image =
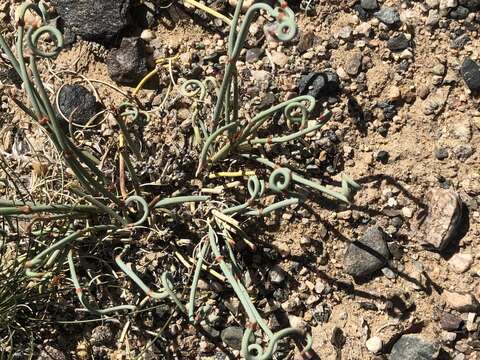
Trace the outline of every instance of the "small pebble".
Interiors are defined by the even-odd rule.
[[[449,150],[443,147],[437,147],[434,152],[435,154],[436,159],[441,161],[447,159],[449,155],[448,151]]]
[[[147,42],[150,42],[155,37],[152,31],[148,29],[144,29],[146,30],[143,30],[140,36],[140,38]]]
[[[450,313],[444,312],[446,313],[443,313],[440,319],[440,325],[443,330],[448,331],[455,331],[459,329],[463,321],[461,318]]]
[[[452,292],[445,290],[442,295],[445,300],[447,304],[451,309],[456,310],[463,313],[472,312],[476,312],[479,308],[479,304],[476,298],[470,293],[462,293]]]
[[[389,25],[393,25],[399,22],[400,22],[400,16],[397,10],[394,8],[386,6],[383,6],[380,10],[374,13],[375,17],[376,17],[382,22],[385,24]]]
[[[470,269],[470,268],[473,263],[473,256],[470,254],[455,254],[448,260],[448,264],[451,269],[455,272],[459,274],[463,273]]]
[[[365,344],[368,350],[373,353],[375,354],[379,353],[382,349],[383,345],[382,339],[376,336],[375,336],[368,339]]]
[[[410,46],[410,42],[404,33],[400,33],[400,34],[394,36],[389,39],[387,43],[388,48],[392,51],[401,51],[409,47]]]
[[[276,265],[272,267],[269,272],[269,276],[272,283],[278,284],[282,283],[285,279],[285,273],[283,269],[280,266]]]
[[[380,151],[376,154],[375,159],[383,164],[387,164],[389,159],[389,153],[386,151],[382,151],[384,150]]]

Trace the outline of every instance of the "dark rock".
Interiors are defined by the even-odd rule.
[[[361,2],[360,4],[363,9],[368,10],[374,10],[378,8],[378,5],[377,0],[361,0]]]
[[[243,336],[243,329],[239,327],[230,326],[221,331],[221,337],[222,341],[230,347],[237,350],[240,350]]]
[[[356,4],[354,7],[354,9],[358,14],[358,16],[360,20],[365,22],[368,21],[369,17],[368,13],[367,12],[360,4]]]
[[[340,88],[340,79],[338,75],[335,71],[331,70],[327,70],[323,72],[323,74],[326,80],[326,85],[325,90],[330,94],[334,94],[338,92]]]
[[[448,180],[442,176],[439,176],[438,180],[440,188],[445,189],[450,189],[451,185],[451,181],[449,180]]]
[[[70,31],[86,40],[94,41],[104,43],[109,42],[130,24],[129,12],[131,5],[131,0],[54,0],[53,2],[64,24]]]
[[[62,88],[59,94],[59,109],[67,119],[71,119],[73,123],[84,125],[94,116],[103,109],[103,105],[96,101],[95,96],[91,93],[84,86],[76,84],[71,85],[69,84]]]
[[[325,78],[322,73],[311,73],[306,75],[305,75],[300,78],[298,83],[298,87],[300,95],[306,95],[306,94],[317,97],[321,94],[325,86]]]
[[[392,51],[401,51],[409,47],[410,45],[410,41],[409,41],[404,33],[400,33],[400,34],[394,36],[389,39],[387,43],[388,48]]]
[[[446,313],[443,313],[441,318],[440,321],[440,325],[443,330],[450,331],[454,331],[458,330],[461,326],[463,321],[462,319],[450,313],[444,312]]]
[[[448,150],[447,148],[441,147],[437,147],[434,152],[435,154],[436,159],[441,160],[447,159],[449,155]]]
[[[363,277],[368,275],[383,267],[390,256],[387,245],[384,239],[384,234],[380,227],[370,227],[361,239],[351,243],[348,247],[344,259],[344,268],[345,272],[355,277]]]
[[[388,163],[389,157],[389,153],[386,151],[381,150],[376,154],[375,159],[383,164],[384,164]]]
[[[388,128],[384,126],[380,126],[377,130],[377,131],[381,136],[386,137],[388,134]]]
[[[400,16],[397,10],[394,8],[386,6],[383,6],[380,10],[374,13],[375,17],[385,24],[390,25],[394,25],[400,22]]]
[[[195,79],[199,79],[202,77],[203,73],[203,67],[199,65],[194,63],[194,65],[193,63],[188,71],[188,74],[189,78]]]
[[[251,48],[253,49],[249,49],[246,51],[245,58],[246,62],[251,63],[255,62],[256,61],[260,58],[264,51],[263,49],[259,48]]]
[[[465,82],[470,89],[474,91],[480,90],[480,66],[476,62],[469,58],[466,58],[463,63],[460,70],[463,78]]]
[[[466,44],[470,41],[470,38],[466,33],[455,38],[451,43],[451,48],[460,50],[464,48]]]
[[[313,72],[309,74],[303,76],[299,79],[298,84],[299,95],[310,95],[318,99],[323,96],[326,96],[337,93],[340,87],[340,81],[338,75],[334,72],[330,70],[327,70],[323,72]]]
[[[384,115],[387,120],[392,120],[395,115],[397,114],[397,110],[395,106],[396,105],[391,104],[387,102],[380,102],[378,105],[379,108],[382,109]]]
[[[359,302],[359,305],[362,309],[372,311],[378,311],[378,309],[377,305],[371,302]]]
[[[436,359],[439,351],[439,345],[434,343],[428,342],[419,335],[415,334],[411,334],[407,335],[404,335],[395,343],[393,347],[390,355],[389,360],[429,360]]]
[[[147,62],[145,52],[145,44],[143,40],[139,38],[123,38],[119,49],[112,50],[106,61],[109,75],[114,81],[123,85],[136,85],[145,75],[148,71]]]
[[[341,328],[337,327],[334,327],[331,337],[330,341],[333,346],[337,349],[342,349],[346,342],[346,338]]]
[[[468,8],[461,6],[460,6],[453,10],[449,13],[449,17],[453,18],[454,19],[465,19],[468,17],[469,13],[470,12]]]

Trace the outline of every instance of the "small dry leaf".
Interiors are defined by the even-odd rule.
[[[32,169],[36,176],[41,176],[45,175],[48,169],[48,168],[47,164],[36,161],[35,160],[32,164]]]

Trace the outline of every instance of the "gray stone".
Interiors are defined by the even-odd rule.
[[[464,161],[471,157],[475,152],[475,148],[473,147],[469,144],[463,144],[458,146],[454,149],[454,151],[456,156],[459,160]]]
[[[123,85],[136,85],[145,75],[148,71],[145,49],[145,44],[143,40],[135,37],[136,38],[124,38],[119,49],[112,50],[106,61],[109,75],[114,81]]]
[[[395,272],[389,268],[388,267],[384,267],[383,269],[382,267],[382,272],[387,278],[393,280],[394,278],[395,280],[397,276]]]
[[[384,239],[384,234],[380,227],[370,227],[362,238],[350,244],[347,249],[344,259],[344,268],[345,272],[355,277],[364,277],[378,270],[383,267],[390,256],[387,245]]]
[[[433,27],[437,25],[439,23],[440,17],[438,10],[430,9],[426,21],[426,25]]]
[[[86,40],[94,41],[103,43],[109,42],[128,26],[130,22],[129,12],[131,7],[131,0],[54,0],[53,2],[57,11],[65,25],[70,31]]]
[[[239,327],[237,327],[231,326],[224,329],[221,333],[221,337],[222,341],[230,347],[237,350],[240,350],[243,336],[243,329]]]
[[[470,89],[474,91],[480,90],[480,66],[476,62],[469,58],[466,58],[462,64],[460,71],[463,78],[465,82]]]
[[[339,32],[338,33],[338,37],[344,40],[348,40],[351,39],[353,30],[352,29],[350,26],[346,26],[342,28],[341,28]]]
[[[480,8],[480,0],[461,0],[459,1],[460,5],[464,6],[471,10],[476,10]]]
[[[361,0],[361,7],[366,10],[374,10],[378,8],[378,5],[377,0]]]
[[[394,25],[400,22],[400,16],[398,12],[395,8],[386,6],[383,6],[380,10],[374,13],[375,17],[376,17],[382,22],[385,24],[390,25]]]
[[[449,13],[449,17],[450,17],[454,19],[466,19],[468,16],[470,11],[468,8],[461,6],[460,6],[453,10]]]
[[[260,48],[251,48],[253,49],[249,49],[246,51],[245,58],[246,62],[251,63],[255,62],[255,61],[259,60],[259,59],[263,53],[264,50]]]
[[[59,108],[64,116],[74,123],[84,125],[99,112],[104,108],[101,103],[97,102],[95,97],[88,89],[81,85],[75,84],[70,84],[63,87],[60,92],[58,100]]]
[[[271,93],[266,93],[265,95],[257,106],[257,109],[260,110],[264,110],[273,106],[277,101],[275,94]]]
[[[434,343],[429,342],[419,335],[415,334],[410,334],[408,335],[404,335],[395,343],[393,347],[390,355],[389,360],[429,360],[436,359],[438,355],[439,349],[439,345]]]
[[[463,49],[467,43],[471,40],[468,34],[463,34],[457,37],[453,40],[452,41],[450,46],[454,49]]]
[[[449,155],[448,150],[447,148],[441,147],[436,147],[434,152],[437,159],[441,161],[442,160],[447,159]]]
[[[394,36],[389,39],[387,43],[388,48],[392,51],[401,51],[409,47],[410,45],[410,41],[409,41],[404,33],[400,33],[400,34]]]

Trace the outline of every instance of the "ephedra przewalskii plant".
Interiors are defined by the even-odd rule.
[[[287,336],[307,336],[306,352],[311,346],[311,338],[304,329],[288,328],[275,333],[271,331],[240,280],[242,271],[235,246],[236,242],[242,241],[254,251],[255,245],[242,230],[238,218],[253,218],[269,214],[303,202],[307,191],[317,191],[341,202],[348,203],[358,188],[357,184],[343,175],[341,189],[335,190],[325,186],[269,159],[257,149],[266,144],[292,143],[321,128],[328,119],[328,113],[324,113],[315,124],[307,126],[309,114],[315,107],[315,99],[310,96],[301,96],[288,100],[259,113],[249,121],[239,116],[239,81],[236,65],[255,16],[261,11],[272,21],[265,29],[280,41],[292,40],[297,31],[294,14],[285,1],[277,2],[275,8],[263,3],[253,4],[242,18],[241,11],[243,0],[238,0],[228,37],[228,60],[221,85],[218,89],[214,78],[184,81],[179,91],[193,100],[191,119],[195,141],[200,148],[197,176],[208,173],[208,177],[232,176],[232,172],[211,173],[212,167],[221,168],[233,158],[248,163],[256,163],[258,167],[271,172],[267,182],[255,173],[248,178],[246,199],[239,206],[226,197],[211,201],[210,196],[197,195],[155,198],[149,203],[145,200],[150,195],[142,191],[130,158],[132,154],[137,160],[142,157],[124,119],[131,117],[131,121],[136,121],[140,113],[138,106],[130,99],[113,112],[126,146],[121,149],[121,155],[131,176],[135,194],[126,198],[118,195],[116,184],[110,184],[97,165],[98,159],[78,148],[62,129],[39,74],[35,60],[40,57],[55,57],[63,46],[62,34],[54,27],[47,24],[47,12],[42,4],[25,3],[18,11],[16,57],[0,34],[0,46],[22,79],[29,100],[29,104],[17,103],[31,118],[46,129],[54,144],[79,183],[70,187],[70,192],[78,198],[77,203],[70,205],[43,205],[5,200],[0,202],[0,215],[7,217],[23,217],[33,222],[48,222],[58,219],[84,219],[85,228],[75,229],[67,225],[62,230],[63,236],[44,248],[26,263],[26,275],[47,280],[52,272],[42,272],[43,268],[61,267],[66,260],[79,302],[89,311],[100,316],[121,310],[136,310],[140,305],[123,305],[102,309],[89,301],[80,284],[75,267],[74,247],[80,240],[98,233],[113,233],[132,229],[154,219],[149,215],[156,209],[191,202],[203,202],[207,210],[201,214],[206,225],[193,263],[194,273],[187,302],[175,292],[171,276],[166,272],[161,276],[162,288],[154,290],[144,282],[122,258],[129,248],[124,248],[115,259],[117,265],[145,294],[147,299],[160,300],[171,299],[191,323],[198,323],[205,315],[198,306],[197,291],[198,282],[205,269],[205,261],[209,258],[214,259],[222,273],[217,275],[230,285],[240,300],[247,318],[241,352],[244,358],[254,360],[270,359],[277,349],[278,341]],[[281,112],[292,130],[286,134],[258,137],[259,133],[269,129],[272,117]],[[203,115],[206,111],[204,100],[210,85],[216,88],[216,104],[207,120]],[[25,29],[24,16],[30,10],[41,16],[44,25],[36,29]],[[43,34],[49,34],[57,47],[52,51],[44,51],[37,46]],[[269,340],[263,349],[253,337],[257,330],[261,330]],[[137,205],[138,219],[130,220],[128,205]],[[275,203],[262,208],[262,201],[268,195],[275,195]],[[104,219],[105,224],[93,224],[91,216]],[[26,42],[31,54],[26,58],[23,49]],[[241,171],[236,176],[245,176]]]

